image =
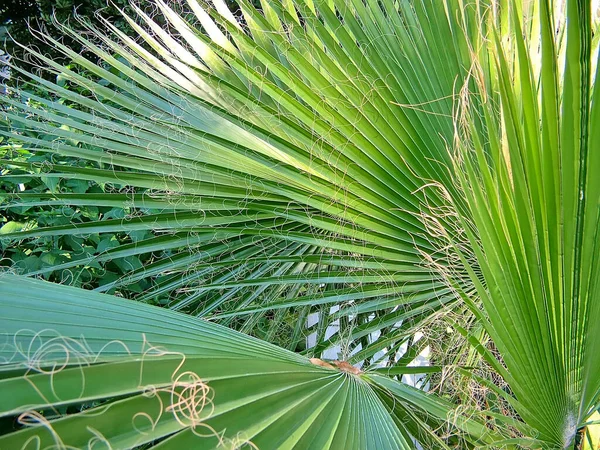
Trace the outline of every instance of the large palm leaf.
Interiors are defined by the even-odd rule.
[[[463,291],[464,298],[482,300],[484,315],[473,301],[473,309],[492,338],[505,366],[494,360],[495,369],[504,376],[516,398],[508,397],[519,415],[538,430],[539,437],[550,445],[565,448],[573,445],[577,430],[598,407],[600,382],[596,368],[600,365],[598,290],[596,284],[600,274],[596,256],[598,252],[600,183],[593,174],[600,163],[598,148],[599,92],[594,89],[597,43],[593,43],[592,16],[589,2],[566,2],[567,21],[557,20],[548,3],[542,2],[520,17],[515,11],[508,16],[509,28],[516,37],[525,32],[527,40],[503,40],[500,33],[494,34],[491,40],[498,70],[493,89],[502,96],[500,121],[492,108],[487,108],[482,119],[464,103],[456,166],[468,205],[468,212],[462,219],[465,240],[470,244],[468,254],[464,251],[465,243],[455,239],[455,230],[450,231],[453,244],[465,262],[473,254],[478,262],[471,266],[471,278],[477,288],[475,297]],[[490,88],[480,84],[477,95],[484,98]],[[480,119],[485,127],[476,129]]]
[[[0,301],[3,344],[0,348],[0,390],[3,398],[0,417],[16,417],[16,431],[0,437],[1,448],[78,448],[104,446],[108,448],[130,448],[143,445],[159,448],[351,448],[413,448],[412,437],[430,445],[446,447],[431,429],[444,424],[453,407],[410,387],[379,386],[377,375],[370,376],[344,365],[333,365],[304,357],[215,324],[163,309],[102,294],[10,275],[0,277]],[[456,424],[475,442],[494,438],[484,426],[460,414]]]
[[[169,273],[137,298],[146,301],[169,296],[170,307],[204,317],[210,316],[251,333],[266,311],[277,310],[272,326],[276,328],[291,307],[296,315],[301,305],[321,305],[321,329],[343,317],[341,330],[315,350],[316,354],[343,341],[352,349],[362,346],[361,361],[383,350],[392,357],[419,321],[456,298],[423,261],[422,254],[433,254],[439,246],[428,233],[420,215],[426,195],[419,189],[432,180],[453,187],[447,144],[453,136],[452,116],[454,88],[467,77],[471,57],[463,27],[474,37],[479,26],[478,9],[450,2],[448,11],[426,2],[396,7],[390,4],[264,4],[262,13],[241,1],[245,26],[238,25],[218,1],[209,11],[193,0],[188,3],[207,35],[185,22],[162,2],[156,3],[172,28],[166,32],[140,11],[143,28],[131,22],[145,42],[137,43],[115,29],[112,38],[90,27],[94,40],[64,29],[104,62],[98,66],[53,40],[87,75],[61,66],[41,55],[35,55],[64,81],[94,92],[94,98],[33,77],[43,87],[64,100],[59,104],[29,94],[41,106],[28,116],[21,114],[26,105],[11,99],[7,118],[25,129],[34,128],[57,141],[23,136],[26,147],[101,163],[104,168],[80,169],[56,164],[43,176],[85,179],[116,186],[116,193],[87,196],[30,194],[40,204],[111,205],[127,200],[134,209],[129,220],[116,219],[21,232],[17,237],[152,230],[161,235],[52,268],[65,269],[162,250],[149,266],[135,268],[121,280],[98,287],[100,291],[123,288],[139,279]],[[401,327],[383,343],[368,342],[372,332],[391,326]],[[439,195],[428,193],[429,204],[442,204]],[[133,198],[117,190],[136,188]],[[330,305],[342,305],[342,310],[330,315]],[[26,193],[14,205],[29,200]]]

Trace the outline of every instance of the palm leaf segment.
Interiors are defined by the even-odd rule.
[[[48,292],[44,282],[26,281],[24,286],[14,277],[2,277],[3,318],[1,326],[16,338],[3,347],[3,355],[19,368],[24,364],[31,368],[26,376],[2,380],[2,413],[22,413],[21,422],[48,424],[44,432],[34,426],[0,438],[2,448],[23,448],[28,441],[38,440],[39,449],[61,444],[69,448],[84,448],[89,442],[116,448],[130,448],[166,437],[156,448],[214,448],[221,443],[233,447],[276,448],[309,447],[328,448],[334,441],[336,446],[365,447],[361,440],[376,441],[381,448],[408,448],[406,442],[381,403],[365,382],[355,377],[316,366],[299,356],[224,328],[176,313],[154,312],[155,307],[125,301],[94,293],[64,288]],[[29,411],[84,402],[92,405],[108,395],[124,398],[50,423],[41,415]],[[21,302],[5,304],[11,296],[18,296]],[[49,328],[38,330],[40,320]],[[26,329],[13,329],[10,324],[18,324]],[[54,358],[60,366],[48,367]],[[314,420],[322,426],[311,427]],[[85,336],[77,339],[83,328]]]
[[[472,304],[502,356],[505,367],[493,363],[508,382],[518,401],[511,400],[522,419],[537,429],[540,437],[558,448],[574,446],[577,429],[598,407],[600,391],[598,338],[600,313],[598,249],[600,184],[593,174],[600,164],[598,125],[600,118],[600,92],[593,86],[597,76],[598,42],[592,38],[599,25],[593,22],[590,2],[574,2],[563,4],[568,21],[557,20],[548,3],[533,4],[522,16],[515,12],[505,15],[506,27],[519,36],[525,32],[526,40],[509,40],[498,31],[490,42],[496,56],[497,75],[493,91],[501,94],[501,120],[487,107],[481,116],[464,103],[456,166],[470,214],[461,218],[467,241],[478,263],[470,269],[485,316]],[[490,89],[480,83],[477,94],[482,104]],[[467,267],[467,254],[458,249]],[[465,244],[452,239],[457,249]],[[463,291],[463,298],[472,301]]]

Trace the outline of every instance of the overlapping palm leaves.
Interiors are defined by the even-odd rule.
[[[240,3],[249,31],[245,33],[228,15],[211,17],[194,1],[188,3],[208,35],[181,20],[165,3],[156,3],[184,45],[180,44],[140,11],[145,29],[131,22],[145,42],[138,44],[115,29],[113,40],[90,28],[101,42],[92,42],[65,28],[106,63],[99,67],[57,42],[53,42],[87,72],[87,77],[60,66],[41,55],[35,55],[67,81],[89,89],[95,99],[37,79],[40,84],[66,101],[60,104],[32,97],[44,106],[28,118],[18,111],[26,106],[12,100],[8,120],[58,137],[56,142],[24,137],[27,146],[111,165],[106,169],[78,169],[56,165],[45,176],[74,177],[145,190],[128,201],[138,209],[150,209],[154,214],[32,231],[19,237],[152,229],[164,236],[94,255],[101,260],[170,249],[172,254],[98,289],[105,290],[159,274],[170,273],[139,299],[147,300],[173,293],[171,307],[205,317],[219,313],[250,318],[243,329],[250,332],[260,313],[278,308],[275,324],[289,306],[323,304],[322,325],[327,326],[328,307],[340,303],[351,308],[337,316],[352,316],[352,341],[383,327],[404,323],[405,327],[455,298],[427,267],[421,265],[421,254],[437,250],[420,217],[424,195],[419,189],[432,179],[452,186],[447,144],[452,138],[452,96],[457,76],[465,78],[470,63],[459,20],[428,3],[395,11],[395,42],[386,41],[391,23],[374,4],[364,10],[337,5],[342,21],[328,5],[316,10],[300,6],[263,4],[264,16],[248,4]],[[122,193],[86,197],[88,204],[104,205],[125,200]],[[430,64],[442,57],[448,61],[436,78],[428,76]],[[477,10],[467,7],[462,18],[469,26],[478,27]],[[410,24],[425,21],[435,22],[426,46],[423,40],[425,31]],[[51,199],[76,204],[79,199],[57,195]],[[76,267],[90,260],[63,264],[62,268]],[[386,347],[394,353],[401,343],[392,341]],[[359,24],[358,19],[373,15],[372,23]],[[375,312],[379,318],[373,323],[364,323]],[[457,47],[445,48],[454,38]]]
[[[155,237],[62,265],[67,267],[153,252],[153,262],[98,290],[121,288],[144,277],[157,277],[153,287],[136,299],[153,302],[159,299],[173,309],[218,321],[252,334],[268,318],[267,338],[273,339],[285,319],[294,321],[285,345],[296,350],[308,312],[320,311],[314,355],[342,341],[365,368],[385,360],[391,366],[400,348],[436,311],[468,304],[499,350],[501,361],[478,346],[486,360],[509,382],[512,393],[502,393],[530,428],[516,426],[526,439],[505,442],[558,447],[571,446],[576,430],[598,405],[598,303],[595,299],[599,185],[595,180],[598,109],[593,83],[597,48],[589,2],[567,1],[568,22],[545,1],[503,4],[419,1],[413,2],[262,2],[260,12],[242,0],[240,21],[219,0],[211,7],[187,0],[195,22],[184,20],[160,0],[156,4],[171,28],[164,30],[142,12],[130,22],[141,38],[134,41],[107,23],[111,36],[88,25],[92,39],[64,28],[103,61],[98,66],[53,40],[80,68],[70,70],[32,51],[39,61],[80,89],[72,90],[33,76],[35,81],[63,101],[54,102],[30,95],[41,106],[33,110],[17,100],[7,99],[6,119],[25,129],[33,128],[57,139],[51,141],[23,136],[24,146],[99,163],[95,170],[58,165],[45,168],[45,177],[84,179],[116,187],[115,192],[95,195],[23,194],[11,204],[131,205],[132,217],[22,232],[15,237],[153,229]],[[336,320],[340,330],[326,340],[325,330]]]

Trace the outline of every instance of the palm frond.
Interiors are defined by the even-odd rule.
[[[143,445],[154,448],[214,448],[220,446],[239,448],[365,448],[375,444],[377,448],[414,449],[411,432],[434,434],[429,424],[446,421],[444,409],[438,406],[437,415],[406,424],[394,420],[384,399],[386,394],[378,393],[365,375],[301,356],[218,325],[165,309],[106,295],[22,277],[4,274],[0,279],[1,329],[4,343],[0,349],[0,389],[3,393],[0,417],[18,417],[18,430],[0,436],[2,448],[19,448],[34,444],[40,447],[82,448],[89,445],[106,445],[112,448],[132,448]],[[405,414],[426,417],[427,411],[418,412],[419,394],[395,395],[394,409]],[[490,438],[474,420],[465,418],[480,435],[470,439]],[[429,407],[435,410],[436,398],[430,398]]]
[[[561,448],[572,446],[578,429],[597,408],[600,380],[594,368],[598,366],[598,291],[595,285],[599,275],[597,263],[600,185],[592,174],[599,161],[597,147],[598,92],[594,87],[596,74],[591,73],[592,62],[598,59],[597,49],[592,54],[592,22],[589,2],[567,1],[563,15],[555,15],[549,2],[540,2],[538,14],[524,17],[541,29],[541,41],[529,30],[523,30],[522,18],[515,8],[508,17],[507,33],[512,39],[503,39],[500,29],[490,36],[491,51],[496,57],[497,75],[493,88],[502,96],[498,108],[487,106],[482,117],[465,102],[458,138],[457,175],[469,208],[462,218],[465,235],[477,264],[471,268],[471,276],[484,310],[483,315],[468,294],[463,294],[476,312],[499,352],[507,370],[501,369],[516,399],[514,406],[520,417],[537,430],[540,440]],[[484,103],[489,87],[479,84],[477,94]],[[468,255],[453,240],[467,267]],[[524,33],[527,39],[523,42],[518,37]]]
[[[421,217],[425,204],[442,205],[444,200],[436,193],[423,194],[422,186],[434,182],[453,187],[449,148],[453,135],[452,114],[456,87],[468,78],[470,61],[466,35],[478,36],[479,8],[449,1],[443,9],[428,1],[402,4],[324,3],[270,4],[260,12],[243,0],[239,5],[244,18],[237,22],[218,1],[213,9],[192,0],[188,4],[205,34],[161,1],[156,3],[169,26],[167,31],[138,9],[140,23],[128,18],[142,40],[138,43],[107,23],[110,34],[89,25],[86,35],[61,26],[102,62],[95,64],[49,37],[44,38],[75,62],[69,69],[32,50],[31,54],[63,80],[63,87],[30,74],[35,82],[61,101],[51,101],[23,91],[40,106],[33,110],[16,99],[7,99],[6,117],[16,127],[41,133],[46,137],[21,136],[25,148],[91,161],[99,168],[80,168],[58,164],[43,168],[43,177],[76,178],[114,186],[115,192],[98,197],[58,195],[36,199],[35,205],[110,203],[135,190],[126,200],[134,217],[39,229],[4,237],[17,238],[152,230],[159,236],[61,265],[66,270],[94,262],[154,251],[152,263],[98,289],[120,289],[127,294],[127,284],[146,276],[157,281],[143,294],[128,293],[145,301],[159,298],[177,309],[206,317],[259,316],[286,305],[292,313],[309,300],[314,304],[328,304],[328,285],[356,292],[341,311],[349,313],[367,298],[374,300],[367,309],[385,316],[379,327],[407,319],[403,305],[416,305],[419,311],[435,312],[456,301],[422,257],[439,247]],[[5,206],[22,204],[29,201],[26,193]],[[356,316],[347,316],[353,328],[362,328]],[[322,314],[324,323],[333,323],[333,316]],[[166,271],[170,277],[159,281],[156,276]],[[377,297],[360,293],[381,292]]]

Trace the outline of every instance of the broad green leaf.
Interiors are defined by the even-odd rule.
[[[356,375],[312,364],[308,359],[220,326],[171,311],[96,293],[5,274],[0,277],[0,326],[3,336],[0,388],[3,398],[0,415],[18,416],[19,429],[0,437],[2,448],[19,448],[35,443],[42,447],[57,445],[80,448],[90,445],[108,445],[112,448],[128,448],[144,444],[162,448],[214,448],[219,445],[230,447],[287,448],[412,448],[368,383]],[[66,415],[60,412],[67,405],[79,408],[78,412]]]

